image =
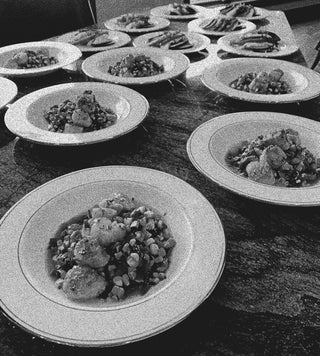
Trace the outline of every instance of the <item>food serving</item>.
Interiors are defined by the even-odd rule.
[[[216,17],[204,20],[200,25],[200,28],[207,31],[218,32],[228,32],[237,31],[243,29],[244,27],[243,23],[236,18],[229,17],[223,16],[219,16],[217,17]]]
[[[243,50],[247,50],[257,52],[268,52],[279,51],[279,43],[281,40],[278,35],[274,33],[269,31],[259,30],[252,31],[252,32],[240,35],[239,38],[230,42],[231,45],[238,48]]]
[[[280,79],[283,77],[284,73],[281,69],[275,69],[268,72],[263,71],[259,72],[252,72],[242,75],[230,83],[231,88],[252,93],[261,94],[271,94],[275,95],[282,94],[287,94],[291,92],[289,84],[285,81]]]
[[[117,25],[127,29],[137,29],[153,27],[153,24],[149,22],[150,18],[148,15],[143,15],[131,13],[130,13],[122,15],[118,18],[117,19]]]
[[[94,29],[84,29],[78,31],[71,35],[71,38],[67,41],[70,43],[74,45],[98,47],[106,46],[114,44],[114,42],[110,37],[109,32],[108,30]]]
[[[150,46],[157,47],[165,49],[169,49],[173,50],[178,49],[186,49],[191,48],[194,46],[193,45],[189,40],[185,33],[182,32],[178,30],[175,31],[173,30],[171,31],[165,31],[152,37],[148,38],[147,43]]]
[[[163,65],[159,65],[155,62],[149,57],[142,54],[135,55],[129,54],[123,58],[113,66],[110,66],[108,72],[113,75],[123,77],[146,77],[156,75],[164,72],[164,68]]]
[[[168,5],[169,13],[171,15],[183,16],[196,14],[197,12],[198,11],[188,4],[178,3],[173,3]]]
[[[114,193],[90,209],[88,213],[74,219],[72,223],[66,223],[64,228],[55,237],[50,240],[49,247],[54,265],[53,275],[57,278],[56,283],[57,287],[62,289],[68,298],[75,300],[84,300],[97,297],[106,298],[107,301],[118,301],[129,295],[131,291],[145,293],[153,285],[157,284],[166,278],[166,272],[169,266],[172,249],[176,244],[161,216],[151,209],[135,203],[135,200],[121,193]]]
[[[44,48],[40,49],[34,50],[22,50],[14,54],[14,55],[8,62],[6,66],[8,68],[26,69],[35,68],[39,68],[48,66],[59,63],[56,57],[50,55],[48,50]]]
[[[229,150],[226,156],[226,162],[232,167],[236,168],[239,173],[243,176],[260,183],[284,187],[302,187],[311,185],[318,181],[320,173],[320,158],[316,159],[312,153],[306,148],[301,145],[301,141],[297,131],[288,128],[279,130],[265,136],[261,135],[251,141],[244,141]]]
[[[111,109],[101,106],[97,101],[94,94],[91,90],[85,90],[82,94],[78,96],[75,102],[68,100],[63,101],[61,104],[50,107],[49,111],[45,112],[44,117],[49,122],[48,129],[49,131],[63,133],[77,133],[88,132],[103,129],[110,126],[116,122],[117,116]]]
[[[257,16],[257,13],[255,7],[249,4],[241,3],[237,3],[235,4],[230,4],[220,9],[220,14],[231,17],[252,17]]]

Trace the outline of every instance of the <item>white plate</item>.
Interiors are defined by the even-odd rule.
[[[188,155],[192,163],[202,174],[222,187],[240,195],[256,200],[279,205],[296,206],[315,206],[320,205],[320,184],[308,187],[296,188],[278,187],[258,183],[241,176],[233,172],[228,166],[225,161],[225,156],[228,150],[234,145],[246,140],[252,140],[256,138],[260,135],[269,134],[279,129],[290,128],[298,131],[303,146],[310,150],[316,157],[320,158],[320,123],[301,117],[287,114],[270,112],[240,112],[216,117],[199,126],[191,135],[187,144],[187,149]]]
[[[232,98],[252,102],[265,103],[272,104],[297,102],[309,100],[320,95],[320,74],[301,65],[282,60],[262,58],[237,58],[235,59],[228,59],[221,62],[212,67],[205,69],[202,76],[202,82],[210,89]],[[288,83],[293,92],[286,94],[274,95],[258,94],[246,92],[231,88],[229,84],[240,76],[247,73],[264,71],[268,72],[274,69],[281,69],[284,73],[282,79]]]
[[[229,32],[231,31],[212,31],[206,30],[201,27],[202,22],[208,22],[209,18],[200,18],[192,21],[188,24],[188,31],[191,32],[197,32],[205,35],[214,36],[223,36],[232,33],[244,33],[249,32],[255,29],[256,29],[256,25],[252,22],[240,19],[238,19],[240,23],[244,26],[244,28],[240,30]],[[210,19],[214,18],[216,16],[211,16]]]
[[[240,39],[241,35],[237,34],[229,34],[218,39],[217,43],[219,48],[227,52],[242,56],[255,57],[274,58],[287,56],[292,54],[299,49],[297,45],[287,43],[282,40],[279,43],[277,51],[267,52],[258,52],[249,50],[241,49],[238,47],[231,44],[234,41]]]
[[[149,47],[141,48],[126,47],[98,53],[86,59],[82,64],[82,70],[87,76],[96,80],[111,82],[124,85],[138,85],[151,84],[175,78],[183,73],[188,69],[190,62],[188,58],[181,53],[170,51],[166,51],[161,49]],[[152,59],[156,64],[164,66],[164,72],[160,74],[146,77],[119,77],[108,73],[109,66],[113,66],[123,58],[130,54],[135,56],[143,54]]]
[[[98,52],[102,51],[121,47],[126,45],[130,43],[131,39],[131,37],[125,33],[118,31],[109,31],[101,29],[96,29],[97,34],[102,34],[108,32],[109,36],[109,37],[114,43],[110,45],[106,46],[102,46],[96,47],[88,45],[75,45],[83,52]],[[71,39],[72,41],[73,36],[79,32],[80,31],[72,31],[74,32],[67,33],[60,36],[56,39],[56,41],[61,42],[66,42],[68,43]]]
[[[37,42],[30,42],[22,43],[6,46],[0,48],[0,75],[16,77],[24,77],[45,75],[50,73],[74,62],[79,59],[82,55],[81,51],[77,47],[67,43],[48,41],[39,41]],[[21,69],[11,68],[6,68],[7,63],[17,53],[23,50],[38,50],[40,49],[45,49],[49,50],[49,55],[57,58],[58,63],[40,68]]]
[[[239,19],[243,19],[251,21],[255,21],[264,19],[268,16],[270,15],[270,11],[259,7],[255,7],[257,14],[257,16],[249,17],[238,17]],[[225,6],[220,6],[211,8],[210,9],[214,15],[215,16],[221,15],[220,12],[221,9],[225,8]]]
[[[131,89],[120,86],[104,83],[87,82],[79,83],[81,82],[56,85],[35,91],[21,98],[11,105],[5,115],[5,123],[9,130],[15,134],[25,139],[39,144],[69,146],[93,144],[113,139],[123,135],[133,130],[143,121],[147,114],[150,106],[144,96]],[[47,131],[48,123],[42,115],[45,111],[49,110],[51,106],[62,103],[65,99],[76,100],[77,95],[82,94],[84,90],[92,90],[99,104],[112,109],[118,116],[117,121],[112,125],[104,129],[94,131],[85,133],[60,133]]]
[[[117,19],[121,18],[121,16],[115,18],[108,20],[104,23],[105,27],[111,30],[115,30],[124,32],[129,33],[133,33],[140,34],[149,32],[156,31],[169,27],[170,23],[171,22],[167,19],[159,17],[151,16],[149,22],[154,26],[146,28],[128,29],[127,28],[122,26],[117,23]]]
[[[79,346],[114,346],[140,340],[155,335],[172,327],[185,318],[207,298],[216,286],[223,270],[225,251],[225,241],[223,229],[219,218],[211,204],[195,189],[184,181],[163,172],[145,168],[124,166],[108,166],[88,169],[71,173],[55,179],[32,191],[13,206],[0,222],[0,267],[3,275],[0,281],[0,305],[4,313],[23,328],[36,335],[55,342]],[[177,243],[173,250],[170,265],[167,272],[167,278],[152,288],[143,296],[135,295],[117,303],[108,303],[98,299],[81,303],[68,299],[63,292],[55,287],[54,282],[49,276],[49,263],[47,249],[50,237],[54,236],[61,223],[82,212],[113,192],[121,192],[156,210],[163,215]]]
[[[154,8],[150,11],[151,15],[166,18],[172,20],[189,20],[197,18],[202,16],[206,16],[206,14],[211,12],[210,10],[204,7],[195,5],[188,5],[191,7],[195,10],[196,10],[196,14],[184,15],[171,15],[170,12],[168,4],[163,6],[159,6]]]
[[[2,77],[0,77],[0,109],[1,109],[17,96],[18,90],[17,85],[12,81],[6,78]]]
[[[203,50],[209,46],[211,42],[209,38],[203,35],[197,33],[189,32],[184,33],[187,37],[189,41],[193,46],[191,48],[183,49],[174,49],[171,51],[184,53],[184,54],[197,52]],[[160,32],[155,32],[142,35],[136,38],[133,42],[134,46],[139,47],[149,47],[156,48],[158,47],[153,47],[148,45],[147,41],[152,38],[163,33],[165,31],[158,31]]]

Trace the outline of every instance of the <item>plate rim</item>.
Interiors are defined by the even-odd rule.
[[[204,69],[201,78],[202,83],[209,89],[230,98],[245,101],[256,103],[275,104],[284,104],[309,101],[319,96],[320,94],[320,74],[312,70],[305,66],[283,60],[271,58],[247,57],[238,57],[240,58],[225,59],[214,65]],[[307,96],[301,96],[293,95],[294,93],[278,95],[270,95],[249,93],[232,88],[217,80],[216,79],[216,73],[227,63],[233,62],[235,67],[238,62],[244,62],[248,63],[270,63],[274,63],[274,66],[281,65],[287,68],[289,67],[297,70],[298,72],[302,70],[308,82],[313,81],[313,86],[318,83],[318,91],[315,91]],[[213,76],[215,89],[207,80],[209,75]],[[308,84],[307,88],[312,89],[312,85]],[[305,93],[305,88],[301,93]],[[314,79],[318,77],[319,81]]]
[[[6,306],[5,302],[0,297],[0,305],[5,316],[27,331],[37,336],[50,341],[73,346],[94,347],[118,346],[130,342],[134,342],[148,338],[165,331],[182,321],[204,301],[212,292],[218,283],[223,271],[225,262],[226,244],[224,230],[220,219],[216,211],[210,202],[196,189],[188,183],[177,177],[167,173],[157,170],[143,167],[131,166],[100,166],[72,172],[56,178],[36,188],[27,194],[11,207],[5,214],[0,221],[0,229],[5,224],[5,220],[13,213],[15,209],[18,209],[20,204],[27,204],[28,199],[35,197],[49,186],[49,196],[56,197],[60,192],[50,192],[50,186],[58,181],[65,183],[71,176],[102,171],[118,170],[126,172],[129,170],[139,170],[138,177],[133,174],[136,183],[146,183],[146,177],[141,180],[141,176],[147,172],[152,174],[154,179],[161,177],[167,179],[172,180],[192,192],[198,202],[202,202],[206,207],[210,209],[215,221],[210,224],[214,231],[219,233],[219,237],[214,241],[219,241],[219,247],[211,246],[211,248],[218,248],[219,261],[212,262],[210,257],[211,267],[214,266],[215,271],[209,283],[201,293],[201,298],[193,296],[192,306],[187,307],[191,309],[183,310],[182,314],[176,315],[175,320],[168,320],[163,324],[157,326],[152,332],[144,331],[138,338],[134,335],[132,339],[126,335],[125,339],[118,342],[110,342],[110,340],[99,340],[96,342],[84,343],[82,339],[78,339],[77,342],[70,342],[70,338],[66,337],[63,339],[60,334],[60,339],[54,338],[50,339],[46,333],[41,330],[37,332],[35,327],[27,324],[26,321],[18,320],[18,316],[14,314],[12,310]],[[71,180],[63,190],[59,189],[61,194],[71,188],[80,185],[74,184]],[[93,177],[89,183],[93,184],[98,181],[98,177]],[[44,203],[38,202],[38,208],[45,204],[48,198],[44,198]],[[161,183],[156,182],[156,188],[162,189]],[[187,209],[196,210],[193,206]],[[22,272],[18,265],[18,272]],[[28,217],[32,211],[28,213]],[[177,193],[176,199],[179,194]]]
[[[260,111],[247,111],[226,114],[215,117],[198,126],[192,133],[189,138],[186,145],[187,152],[189,159],[195,168],[208,179],[223,188],[233,193],[252,200],[273,205],[297,207],[314,207],[320,205],[320,199],[312,201],[299,201],[269,198],[274,196],[278,198],[280,191],[285,196],[293,192],[296,193],[298,189],[302,196],[306,190],[320,190],[320,184],[302,188],[290,188],[272,186],[255,182],[240,176],[218,163],[212,157],[209,147],[211,141],[214,134],[225,127],[237,124],[252,122],[261,122],[262,127],[264,121],[283,123],[289,127],[291,122],[291,126],[300,126],[307,130],[311,130],[307,125],[311,125],[311,129],[316,131],[320,137],[320,123],[305,117],[278,112]],[[252,192],[259,186],[265,193],[258,195]],[[195,139],[200,144],[201,148],[196,148],[199,152],[194,149]],[[203,163],[209,161],[212,166],[210,169]],[[238,182],[243,182],[240,190]],[[229,177],[231,182],[224,183]],[[218,179],[219,174],[225,180]],[[215,170],[214,174],[211,170]],[[249,194],[246,189],[250,191]]]
[[[82,62],[82,70],[85,75],[93,79],[118,84],[123,85],[134,86],[154,84],[175,78],[186,72],[190,65],[190,61],[188,57],[182,53],[150,47],[125,47],[97,53],[89,57]],[[120,55],[123,52],[122,56],[130,53],[137,54],[141,54],[142,48],[145,55],[157,53],[162,56],[166,55],[176,61],[177,59],[181,61],[179,68],[174,73],[170,74],[172,71],[159,74],[154,76],[130,78],[115,76],[108,73],[102,73],[95,66],[93,72],[90,68],[89,72],[86,67],[87,66],[97,62],[100,58],[102,59],[106,56],[110,56],[117,51]]]
[[[224,36],[223,36],[218,39],[217,44],[219,48],[229,53],[235,54],[237,55],[249,57],[270,58],[277,58],[289,56],[299,50],[299,47],[295,44],[288,44],[288,48],[290,48],[291,49],[286,51],[284,50],[276,52],[261,52],[248,51],[236,48],[231,45],[229,40],[235,37],[239,37],[239,34],[229,34]]]
[[[22,97],[11,105],[5,114],[4,119],[5,125],[12,133],[21,138],[31,142],[44,145],[65,147],[90,145],[112,140],[127,134],[137,128],[147,117],[150,107],[148,100],[143,95],[132,89],[114,84],[101,82],[72,82],[68,83],[58,84],[40,89],[30,93]],[[138,117],[136,110],[141,110],[141,106],[132,112],[132,105],[127,117],[134,119],[131,125],[124,130],[120,127],[118,131],[111,136],[107,131],[109,127],[87,133],[69,134],[51,132],[43,130],[26,121],[25,113],[28,108],[27,104],[29,105],[39,98],[39,94],[45,95],[69,88],[78,88],[76,87],[92,88],[93,90],[98,87],[100,89],[122,97],[128,101],[128,95],[132,104],[136,100],[140,100],[140,103],[144,105],[143,109]],[[17,119],[19,115],[23,116],[22,122],[25,123],[25,126],[17,125]],[[44,133],[40,137],[30,133],[28,128],[32,127],[33,132]],[[42,139],[45,135],[46,140]],[[87,138],[89,134],[91,137]]]
[[[194,36],[199,38],[202,42],[202,44],[195,48],[185,49],[179,49],[175,50],[169,49],[170,51],[179,52],[185,54],[198,52],[202,50],[203,50],[209,46],[211,42],[209,37],[206,36],[206,35],[195,32],[183,32],[187,37],[190,36]],[[165,31],[159,31],[151,33],[143,34],[137,37],[133,40],[133,45],[138,48],[142,48],[149,47],[153,48],[153,47],[146,44],[142,46],[143,45],[137,45],[136,41],[142,40],[142,38],[147,38],[153,34],[155,35],[159,34]]]
[[[70,64],[81,58],[82,52],[75,46],[71,44],[62,42],[52,41],[34,41],[30,42],[26,42],[5,46],[0,48],[0,55],[7,52],[7,51],[23,49],[23,48],[28,49],[35,47],[52,47],[59,50],[63,50],[67,51],[70,57],[63,62],[59,62],[55,64],[39,68],[21,69],[0,67],[0,75],[12,77],[25,77],[43,75],[47,74],[62,68],[65,66]]]
[[[18,92],[18,88],[15,82],[5,77],[0,77],[0,86],[5,89],[4,91],[6,95],[6,96],[3,101],[1,97],[0,100],[0,109],[4,108],[8,103],[9,103],[17,96]],[[3,84],[1,83],[2,81],[3,83]]]

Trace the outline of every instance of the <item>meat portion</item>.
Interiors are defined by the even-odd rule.
[[[68,271],[63,282],[62,289],[66,294],[68,298],[76,300],[84,300],[94,298],[100,295],[105,289],[107,285],[105,278],[97,273],[96,271],[89,267],[85,266],[75,266]]]
[[[105,266],[109,261],[110,257],[105,250],[99,243],[97,239],[82,238],[76,245],[74,251],[74,259],[81,265],[86,265],[95,268],[99,268]]]

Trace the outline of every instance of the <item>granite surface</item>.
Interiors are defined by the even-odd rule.
[[[154,354],[190,356],[228,355],[320,355],[320,208],[296,208],[270,205],[250,200],[227,191],[202,176],[191,164],[186,153],[186,143],[192,131],[201,124],[214,117],[224,114],[241,111],[279,111],[302,116],[317,120],[319,116],[319,99],[303,103],[276,106],[252,104],[231,100],[208,90],[200,81],[199,75],[205,66],[220,60],[214,44],[205,53],[190,56],[192,64],[185,77],[169,82],[138,89],[150,102],[150,112],[143,124],[132,132],[116,140],[87,147],[65,148],[36,145],[16,137],[8,131],[3,122],[4,109],[1,113],[0,128],[0,216],[26,194],[45,182],[69,172],[84,168],[105,165],[134,165],[157,169],[174,175],[185,180],[197,189],[213,204],[224,226],[226,241],[226,265],[220,281],[210,297],[183,321],[171,329],[158,335],[140,342],[113,348],[83,349],[55,344],[32,335],[10,321],[4,315],[0,314],[0,356],[78,355],[147,355]],[[39,88],[59,83],[87,80],[82,74],[62,71],[44,77],[15,80],[19,90],[19,97]],[[291,31],[283,13],[277,12],[269,19],[271,28],[280,22],[282,31],[290,36]],[[286,60],[304,64],[301,52],[297,52]],[[186,23],[174,22],[170,27],[185,29]]]

